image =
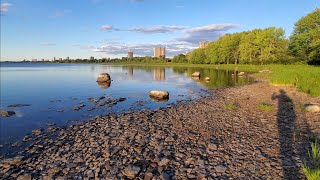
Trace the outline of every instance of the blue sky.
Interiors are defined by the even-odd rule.
[[[214,40],[224,34],[274,26],[284,28],[288,37],[292,33],[295,22],[300,18],[320,7],[320,0],[226,0],[222,1],[214,0],[1,0],[1,60],[19,60],[36,58],[40,59],[67,58],[88,58],[92,56],[97,58],[108,57],[112,58],[125,56],[128,50],[132,49],[135,55],[153,55],[153,47],[161,45],[167,47],[167,56],[172,56],[179,53],[184,53],[197,47],[199,41]]]

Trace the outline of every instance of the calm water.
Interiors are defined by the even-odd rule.
[[[12,147],[12,143],[23,144],[21,141],[24,136],[31,135],[32,130],[41,128],[47,129],[47,123],[54,123],[58,126],[67,126],[75,122],[87,120],[97,115],[102,115],[112,113],[118,113],[143,109],[155,109],[159,107],[165,107],[179,101],[191,100],[206,95],[205,90],[209,88],[247,84],[250,80],[248,78],[232,76],[233,71],[228,71],[205,68],[161,67],[141,67],[102,65],[80,64],[53,64],[31,63],[27,64],[19,63],[2,63],[0,68],[1,72],[1,109],[6,110],[15,111],[16,115],[0,119],[0,136],[1,154],[13,151],[18,147]],[[93,109],[94,105],[88,98],[98,98],[102,96],[112,99],[122,97],[128,99],[111,107],[105,106]],[[167,90],[170,94],[170,99],[166,102],[156,102],[151,100],[148,95],[149,90]],[[96,81],[97,75],[105,71],[110,74],[112,80],[111,84],[98,84]],[[192,79],[191,74],[195,71],[201,71],[201,79]],[[13,104],[31,104],[31,106],[23,107],[7,107]],[[86,105],[79,112],[72,109],[80,104]],[[204,79],[207,76],[211,78],[211,82],[205,82]]]

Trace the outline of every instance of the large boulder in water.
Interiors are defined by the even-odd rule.
[[[192,77],[200,77],[200,72],[194,72],[192,75]]]
[[[149,97],[150,95],[151,99],[158,101],[168,100],[169,98],[169,93],[170,92],[166,91],[153,90],[149,92]]]
[[[110,82],[111,80],[110,75],[107,73],[103,73],[99,74],[99,75],[97,79],[97,82]]]

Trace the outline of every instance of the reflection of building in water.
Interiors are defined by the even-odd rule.
[[[155,68],[154,71],[154,80],[161,81],[161,80],[165,80],[165,68]]]
[[[128,67],[128,75],[129,77],[133,77],[133,67]]]

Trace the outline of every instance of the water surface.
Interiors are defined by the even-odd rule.
[[[25,135],[31,135],[32,130],[41,128],[48,129],[48,123],[54,123],[58,126],[67,126],[76,122],[88,120],[97,115],[103,115],[111,113],[118,113],[143,109],[154,109],[167,106],[177,102],[190,100],[207,95],[205,91],[209,88],[242,85],[250,82],[250,78],[233,76],[231,75],[238,72],[221,70],[210,68],[174,67],[140,66],[123,66],[107,65],[85,64],[62,64],[40,63],[2,63],[0,68],[1,72],[1,103],[0,108],[4,110],[16,111],[16,115],[0,119],[0,146],[1,154],[13,152],[19,147],[12,147],[12,143],[22,139]],[[92,98],[98,99],[103,96],[105,99],[126,98],[126,100],[111,107],[107,106],[97,107],[87,99]],[[148,93],[151,90],[167,90],[170,94],[170,99],[166,102],[156,102],[149,98]],[[111,75],[112,83],[97,83],[96,79],[99,74],[105,72]],[[192,78],[191,73],[198,71],[203,75],[199,78]],[[13,104],[29,104],[32,106],[22,107],[7,107]],[[81,104],[86,105],[76,112],[73,108]],[[204,80],[207,75],[211,80],[208,82]],[[23,147],[23,143],[18,143],[21,147]]]

